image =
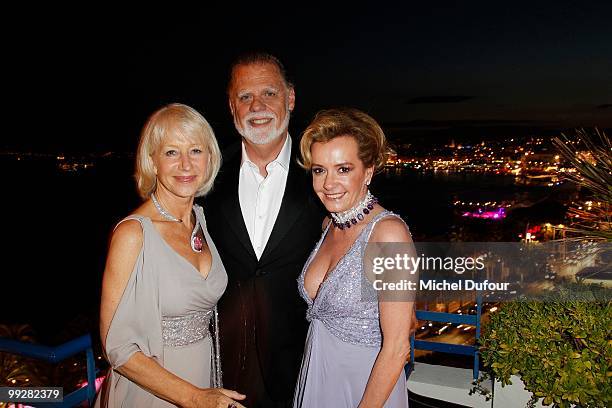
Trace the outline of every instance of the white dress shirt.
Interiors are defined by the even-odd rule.
[[[287,135],[286,140],[276,159],[269,163],[266,168],[268,174],[265,178],[260,174],[259,169],[248,157],[243,140],[242,145],[242,159],[239,176],[239,183],[238,187],[240,208],[253,248],[258,259],[261,257],[269,238],[279,212],[285,189],[290,162],[291,152],[291,138]]]

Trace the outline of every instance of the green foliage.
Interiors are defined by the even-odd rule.
[[[497,313],[491,315],[490,321],[484,328],[481,340],[481,352],[483,362],[503,385],[511,384],[510,375],[520,375],[526,389],[533,394],[531,404],[543,397],[543,404],[558,407],[612,407],[612,339],[610,329],[612,325],[612,303],[609,296],[598,296],[592,301],[578,300],[573,296],[567,295],[588,286],[575,283],[561,291],[544,295],[541,301],[517,301],[504,304]],[[601,292],[601,286],[595,289]]]

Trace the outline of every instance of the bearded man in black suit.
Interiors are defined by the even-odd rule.
[[[289,116],[295,105],[295,92],[292,84],[287,80],[284,67],[278,59],[268,54],[255,53],[242,56],[232,65],[228,90],[229,105],[236,129],[241,136],[241,141],[225,151],[223,157],[224,162],[212,192],[206,198],[204,205],[208,228],[222,259],[229,278],[227,290],[219,302],[220,336],[224,386],[248,395],[243,405],[250,407],[291,407],[307,330],[305,302],[299,297],[296,280],[307,258],[320,235],[323,211],[312,191],[310,176],[295,162],[299,144],[288,135]]]

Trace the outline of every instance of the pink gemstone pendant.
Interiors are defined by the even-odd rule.
[[[201,252],[203,248],[203,242],[201,237],[196,235],[194,235],[192,239],[191,245],[193,250],[196,252]]]

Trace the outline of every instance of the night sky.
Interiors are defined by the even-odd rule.
[[[344,9],[312,4],[296,9],[288,3],[281,9],[256,1],[248,8],[230,1],[225,9],[183,6],[113,8],[106,2],[95,8],[26,5],[19,10],[4,10],[2,18],[5,115],[6,132],[0,142],[2,149],[76,152],[133,151],[145,118],[161,105],[172,102],[190,103],[210,121],[222,145],[235,139],[225,93],[228,63],[242,51],[257,49],[271,52],[284,61],[296,87],[297,101],[290,132],[299,133],[318,109],[340,105],[357,107],[370,113],[383,124],[392,138],[417,138],[506,137],[511,135],[548,134],[579,126],[612,127],[612,5],[608,2],[533,1],[528,3],[506,2],[436,2],[436,6],[415,5],[387,6],[380,2],[358,7],[356,2]]]

